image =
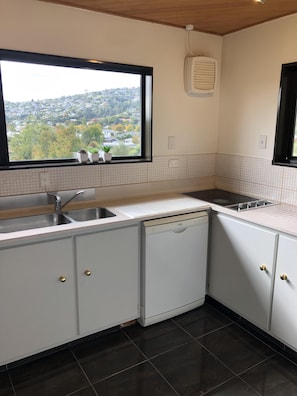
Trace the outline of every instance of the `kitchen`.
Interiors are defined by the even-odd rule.
[[[94,57],[115,61],[154,66],[154,99],[153,144],[154,162],[146,164],[128,164],[120,167],[115,165],[87,168],[48,168],[50,190],[70,190],[95,187],[99,198],[142,196],[154,193],[181,192],[195,188],[202,189],[216,187],[296,205],[297,201],[297,185],[295,169],[271,166],[281,64],[296,61],[297,53],[295,42],[297,16],[293,15],[222,37],[195,32],[191,36],[192,50],[218,59],[221,85],[212,98],[191,98],[185,94],[183,84],[183,65],[185,54],[185,32],[179,29],[116,17],[34,1],[3,0],[1,4],[0,22],[0,47],[28,51],[52,53],[71,56]],[[40,169],[1,171],[0,196],[45,192],[45,188],[40,187]],[[260,149],[258,143],[259,135],[267,135],[267,149]],[[168,149],[168,136],[175,136],[175,149]],[[178,168],[168,168],[169,159],[179,159]]]

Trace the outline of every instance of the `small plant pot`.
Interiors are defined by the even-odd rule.
[[[103,152],[103,161],[106,162],[111,162],[112,157],[112,153],[108,152],[107,154],[107,152]]]
[[[95,163],[99,161],[99,154],[98,152],[92,153],[89,152],[88,155],[88,159],[89,157],[90,162]]]
[[[85,164],[88,162],[88,153],[84,153],[78,152],[77,154],[77,158],[80,163]]]

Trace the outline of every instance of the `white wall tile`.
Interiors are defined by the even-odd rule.
[[[241,175],[241,180],[245,182],[250,182],[261,185],[278,187],[281,188],[282,184],[283,168],[278,166],[272,166],[271,161],[259,158],[244,157],[242,158]]]
[[[292,191],[297,191],[297,169],[295,168],[285,167],[283,173],[283,182],[282,187],[285,189],[294,190]]]
[[[84,165],[80,166],[75,166],[54,168],[50,168],[49,172],[50,186],[49,190],[56,191],[96,187],[101,185],[101,167],[94,165]]]
[[[187,177],[187,156],[166,156],[164,157],[154,157],[153,162],[148,164],[148,182],[155,181],[178,179]],[[180,166],[171,168],[169,166],[169,162],[172,160],[178,160]]]
[[[147,171],[148,163],[141,163],[139,164],[110,164],[102,166],[102,186],[107,186],[128,184],[143,183],[147,182],[148,177],[147,176]]]
[[[251,196],[257,198],[262,198],[275,201],[280,203],[281,197],[281,187],[277,187],[264,185],[250,182],[241,181],[240,188],[240,192],[241,194]]]
[[[216,188],[221,189],[226,191],[230,191],[239,193],[240,191],[240,180],[233,179],[224,177],[216,176],[215,180],[215,184]]]
[[[201,155],[197,154],[195,155],[189,155],[187,158],[187,169],[186,176],[191,178],[194,177],[215,176],[215,154],[209,154]]]
[[[15,170],[11,171],[4,171],[0,172],[0,192],[1,196],[27,194],[36,193],[40,192],[41,187],[40,186],[40,180],[39,175],[40,171],[36,170]]]
[[[242,162],[242,157],[231,155],[229,155],[217,154],[216,159],[216,176],[226,177],[228,178],[235,179],[239,180],[240,178]]]

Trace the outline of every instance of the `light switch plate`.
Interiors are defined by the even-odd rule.
[[[267,145],[267,135],[259,135],[259,149],[266,149]]]

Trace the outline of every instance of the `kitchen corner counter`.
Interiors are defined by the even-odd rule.
[[[210,204],[211,208],[215,211],[221,213],[240,219],[248,221],[253,223],[259,225],[273,229],[277,231],[292,235],[293,236],[297,236],[297,207],[295,206],[283,204],[277,204],[269,207],[253,209],[240,212],[235,211],[231,209],[217,205]]]

